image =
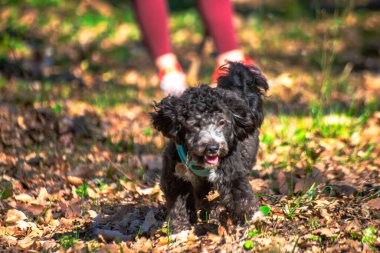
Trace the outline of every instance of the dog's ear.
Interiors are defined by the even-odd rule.
[[[154,104],[154,108],[155,112],[151,112],[150,114],[153,126],[157,130],[161,132],[164,136],[172,139],[176,138],[180,130],[181,126],[178,121],[177,116],[177,112],[176,107],[180,101],[178,97],[170,96],[165,98],[160,102]]]
[[[235,92],[248,103],[254,116],[259,124],[259,128],[263,121],[264,116],[263,109],[263,98],[265,94],[269,87],[267,81],[265,77],[258,67],[254,66],[248,66],[244,64],[237,62],[229,62],[220,68],[221,73],[222,73],[218,79],[218,87]]]
[[[234,135],[237,139],[241,141],[248,137],[249,134],[253,133],[256,129],[260,127],[260,123],[257,117],[243,100],[237,98],[233,99],[230,98],[229,105],[228,107],[232,115],[233,129]]]

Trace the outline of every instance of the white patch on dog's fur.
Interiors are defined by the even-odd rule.
[[[186,241],[190,233],[190,230],[186,230],[182,231],[176,234],[172,234],[170,237],[171,240],[178,241]]]
[[[201,131],[200,134],[204,140],[208,142],[213,141],[219,144],[223,144],[227,142],[226,141],[223,135],[223,134],[222,130],[217,127],[217,126],[213,124],[209,124],[206,129]]]
[[[210,182],[214,182],[218,180],[219,176],[216,170],[217,169],[212,168],[214,169],[210,169],[210,174],[208,175],[208,179]]]

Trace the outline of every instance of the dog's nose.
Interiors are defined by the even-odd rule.
[[[207,144],[206,147],[206,152],[209,154],[214,154],[218,152],[219,148],[219,144]]]

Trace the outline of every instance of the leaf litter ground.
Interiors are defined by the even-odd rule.
[[[53,57],[67,61],[77,79],[70,78],[70,74],[60,72],[59,79],[31,80],[18,75],[14,69],[10,73],[4,70],[0,85],[0,251],[104,251],[149,252],[173,251],[378,252],[380,246],[380,112],[377,98],[380,90],[379,67],[376,54],[364,57],[357,48],[351,48],[353,38],[359,39],[363,30],[375,32],[380,23],[378,16],[370,13],[367,16],[350,13],[301,23],[305,32],[295,28],[294,22],[285,19],[282,27],[275,25],[276,15],[269,20],[237,15],[239,35],[247,52],[257,56],[271,83],[271,92],[266,99],[267,116],[261,132],[260,154],[250,181],[260,203],[269,214],[254,221],[247,221],[245,226],[233,227],[228,220],[221,223],[212,219],[201,222],[186,234],[170,235],[170,226],[165,219],[165,201],[157,183],[162,161],[160,155],[166,141],[151,128],[147,112],[151,110],[151,104],[161,98],[152,66],[146,66],[147,55],[139,49],[134,34],[136,26],[128,21],[117,26],[118,33],[127,33],[130,45],[123,46],[133,57],[120,59],[110,57],[109,50],[115,50],[126,41],[112,34],[105,34],[102,23],[84,21],[81,30],[73,31],[73,39],[84,48],[79,49],[74,42],[63,45],[52,39],[49,45],[55,48],[65,50]],[[173,15],[173,43],[185,60],[191,58],[188,48],[198,43],[200,33],[182,26],[182,15]],[[61,16],[48,16],[48,25],[38,33],[31,34],[46,39]],[[29,66],[34,61],[21,45],[16,48],[13,56]],[[201,80],[209,80],[214,64],[208,57],[203,58],[205,68],[200,71]],[[315,63],[315,56],[321,51],[336,53],[336,60]],[[84,50],[90,60],[82,60],[78,65],[74,58],[65,59],[64,54],[75,54]],[[29,18],[20,19],[23,22],[36,18],[39,9],[26,8],[25,13],[18,14]],[[96,4],[92,7],[107,17],[112,6]],[[373,49],[372,37],[360,42],[363,49]],[[198,22],[191,11],[186,22]],[[64,36],[70,24],[53,36]],[[312,40],[324,38],[321,49]],[[54,70],[47,65],[40,68],[48,73]],[[100,52],[86,51],[90,44]],[[101,20],[113,25],[109,17]],[[85,29],[86,25],[94,23],[95,26]],[[212,54],[207,45],[205,54]],[[297,57],[299,50],[306,57]],[[101,61],[103,70],[96,70]],[[341,72],[333,69],[343,65]],[[266,33],[256,26],[260,23]],[[12,14],[12,6],[6,8]],[[347,30],[352,34],[345,38]]]

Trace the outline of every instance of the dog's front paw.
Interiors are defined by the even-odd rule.
[[[183,231],[186,231],[191,229],[191,224],[186,222],[187,223],[177,222],[174,221],[170,224],[169,229],[171,234],[177,234]]]
[[[186,241],[189,236],[190,232],[190,230],[185,230],[183,231],[182,231],[178,233],[172,234],[170,235],[170,239],[173,241]]]

